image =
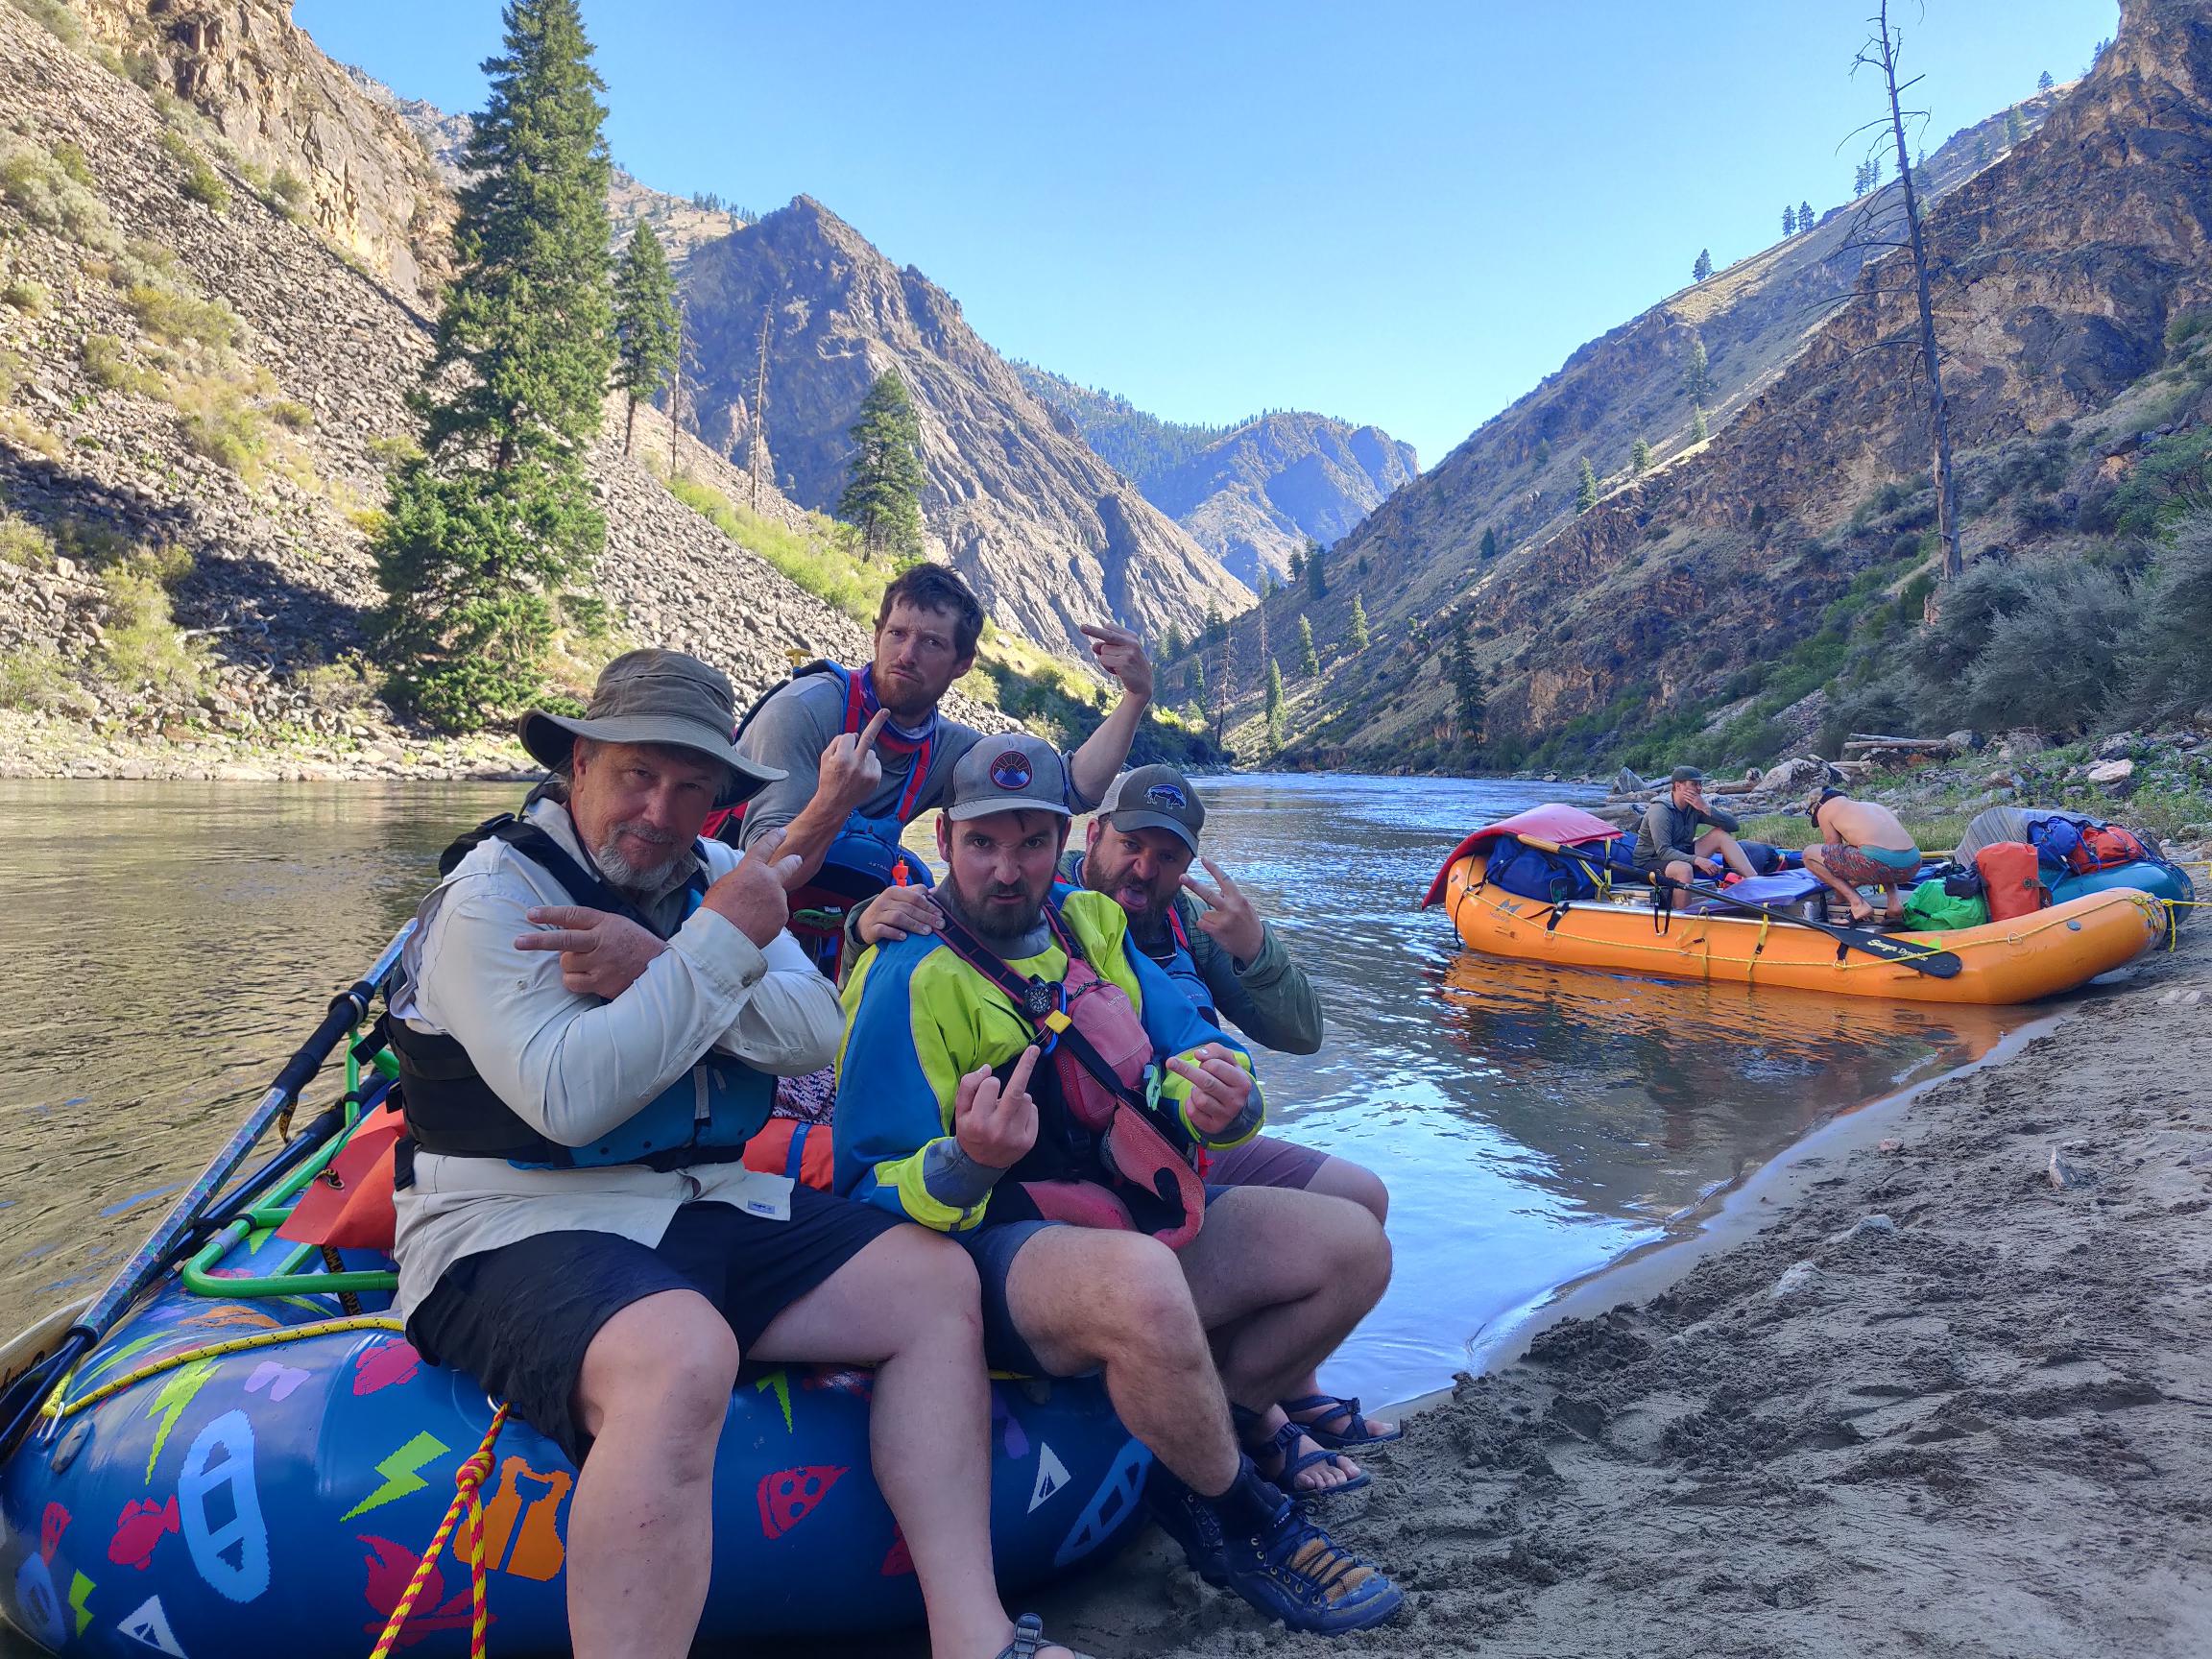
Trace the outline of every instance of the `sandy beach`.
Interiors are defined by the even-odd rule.
[[[1389,1627],[1335,1644],[1289,1637],[1184,1570],[1158,1537],[1047,1607],[1054,1634],[1100,1655],[1303,1653],[1585,1655],[2180,1656],[2212,1652],[2212,1302],[2205,1270],[2212,1260],[2212,960],[2200,926],[2176,952],[2144,959],[2128,983],[2074,998],[2056,1024],[2002,1058],[1817,1135],[1750,1186],[1717,1230],[1723,1241],[1649,1259],[1571,1293],[1519,1358],[1468,1378],[1411,1420],[1406,1441],[1370,1456],[1377,1485],[1327,1510],[1339,1534],[1388,1566],[1410,1591],[1408,1610]]]

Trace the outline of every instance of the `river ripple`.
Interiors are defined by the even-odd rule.
[[[1314,1057],[1262,1056],[1276,1129],[1371,1165],[1390,1183],[1398,1271],[1389,1294],[1330,1371],[1332,1384],[1382,1400],[1445,1382],[1479,1332],[1660,1233],[1672,1217],[1830,1117],[1984,1052],[2019,1016],[1624,979],[1499,962],[1460,951],[1441,913],[1412,910],[1441,856],[1468,829],[1569,790],[1494,781],[1255,776],[1207,781],[1208,846],[1284,931],[1319,984],[1330,1020],[1328,1043]],[[9,849],[0,910],[0,1333],[64,1299],[88,1294],[211,1153],[325,1006],[408,916],[449,836],[516,799],[507,785],[0,783],[0,833]]]

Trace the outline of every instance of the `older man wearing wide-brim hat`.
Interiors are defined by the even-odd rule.
[[[876,1440],[902,1448],[878,1479],[909,1542],[940,1654],[994,1655],[1015,1635],[992,1584],[987,1526],[987,1402],[975,1277],[963,1251],[925,1230],[742,1165],[741,1148],[766,1119],[776,1076],[815,1071],[832,1059],[843,1022],[835,993],[784,928],[799,864],[764,838],[749,855],[699,836],[708,813],[780,777],[733,748],[734,692],[723,673],[683,653],[645,649],[608,663],[582,717],[534,710],[521,721],[522,742],[553,774],[517,816],[491,820],[450,847],[407,948],[391,1024],[412,1149],[397,1179],[397,1311],[424,1358],[468,1372],[580,1466],[565,1545],[571,1643],[577,1655],[681,1655],[688,1651],[709,1582],[714,1452],[740,1359],[879,1363],[876,1409],[902,1418]],[[821,790],[857,802],[878,780],[865,746],[848,737],[822,757]]]

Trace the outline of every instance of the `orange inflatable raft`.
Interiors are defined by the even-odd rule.
[[[2157,900],[2128,888],[2082,896],[2012,921],[1956,930],[1887,934],[1896,945],[1957,957],[1958,971],[1943,977],[1840,946],[1831,933],[1763,917],[1656,911],[1647,890],[1616,889],[1611,899],[1575,900],[1560,905],[1512,894],[1483,881],[1491,843],[1471,850],[1464,844],[1443,869],[1426,902],[1444,904],[1463,944],[1487,954],[1602,972],[1748,984],[1915,1001],[1996,1005],[2030,1001],[2069,990],[2131,960],[2165,937],[2165,914]]]

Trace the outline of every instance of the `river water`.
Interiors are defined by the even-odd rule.
[[[1550,1291],[1661,1237],[1687,1213],[1825,1119],[1982,1054],[2026,1015],[1623,979],[1510,964],[1461,952],[1442,913],[1412,909],[1444,854],[1470,829],[1569,790],[1512,782],[1249,775],[1206,781],[1208,850],[1255,898],[1317,980],[1329,1018],[1328,1042],[1314,1057],[1262,1055],[1275,1130],[1372,1166],[1391,1186],[1398,1272],[1387,1297],[1325,1374],[1333,1386],[1375,1400],[1403,1398],[1446,1382],[1479,1339]],[[447,839],[517,798],[514,786],[396,784],[174,784],[0,781],[0,1334],[96,1287],[199,1169],[322,1011],[410,914]]]

